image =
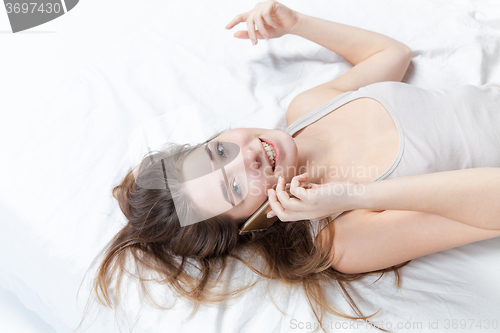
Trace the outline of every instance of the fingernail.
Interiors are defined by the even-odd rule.
[[[256,41],[252,38],[251,40],[253,45],[255,46],[256,45]]]
[[[265,39],[268,40],[269,38],[270,37],[266,34],[264,34]]]
[[[267,213],[266,217],[267,215],[267,218],[271,218],[271,216],[272,218],[271,213]]]
[[[269,197],[270,193],[270,189],[267,190],[267,194]]]

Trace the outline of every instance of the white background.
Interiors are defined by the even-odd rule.
[[[86,0],[80,2],[68,13],[54,20],[33,28],[13,34],[10,25],[6,11],[0,8],[0,44],[2,50],[0,54],[0,114],[4,120],[12,112],[31,112],[63,93],[71,80],[79,77],[80,71],[87,60],[121,37],[127,35],[134,27],[147,21],[148,15],[152,10],[150,1],[110,0],[104,1]],[[35,313],[25,308],[14,293],[0,287],[0,333],[52,333],[57,332]]]

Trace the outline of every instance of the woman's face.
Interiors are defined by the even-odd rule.
[[[231,217],[237,219],[249,217],[267,200],[267,190],[275,186],[280,175],[288,182],[295,176],[298,162],[298,152],[294,139],[287,133],[283,131],[252,128],[244,128],[240,129],[233,129],[223,133],[209,142],[208,147],[204,147],[196,154],[188,155],[183,164],[183,174],[188,176],[196,174],[195,168],[202,163],[210,162],[212,167],[207,175],[185,183],[187,191],[197,206],[208,212],[212,212],[214,216],[224,212]],[[211,172],[219,162],[224,163],[224,158],[235,158],[223,168],[225,175],[220,171]],[[274,164],[268,156],[265,146],[262,142],[272,146],[276,155]],[[231,147],[239,147],[239,151],[235,152]]]

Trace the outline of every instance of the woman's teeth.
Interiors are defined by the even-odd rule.
[[[262,145],[263,145],[266,152],[270,161],[272,166],[274,167],[275,163],[276,152],[274,150],[272,146],[263,141],[261,141]]]

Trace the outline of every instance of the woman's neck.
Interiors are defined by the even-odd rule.
[[[308,174],[308,182],[319,184],[331,181],[329,175],[331,167],[334,163],[331,141],[323,141],[317,138],[303,137],[293,138],[297,147],[298,153],[298,161],[296,174],[298,175],[307,172]]]

